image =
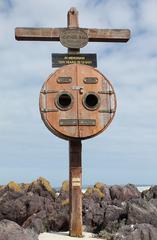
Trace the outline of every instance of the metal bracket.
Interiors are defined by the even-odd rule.
[[[50,112],[58,112],[58,109],[48,109],[45,108],[41,109],[41,112],[45,113]]]
[[[83,89],[83,86],[72,86],[72,90],[78,90]]]
[[[110,90],[108,91],[98,91],[99,94],[107,94],[111,95],[115,93],[114,92]]]
[[[104,109],[100,109],[99,112],[102,113],[107,113],[112,114],[110,113],[115,113],[115,110],[111,109],[110,110]]]
[[[41,93],[44,94],[57,93],[59,92],[55,90],[42,90]]]

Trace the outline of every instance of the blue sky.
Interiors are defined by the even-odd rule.
[[[112,83],[116,92],[118,104],[116,116],[108,129],[97,137],[83,141],[83,185],[92,184],[99,181],[109,184],[125,184],[129,182],[140,184],[157,184],[157,177],[156,173],[157,165],[157,78],[157,17],[156,13],[157,5],[157,0],[145,0],[141,1],[129,0],[84,1],[78,0],[55,1],[51,0],[29,0],[25,1],[17,0],[0,0],[0,126],[0,184],[5,184],[12,180],[19,182],[30,182],[40,176],[46,177],[55,186],[59,186],[63,180],[68,179],[68,142],[58,138],[50,133],[41,120],[38,105],[40,88],[47,78],[54,70],[51,66],[51,53],[65,53],[66,49],[58,42],[21,42],[15,41],[14,34],[15,27],[65,27],[67,11],[74,5],[79,11],[80,27],[101,28],[129,28],[133,34],[129,43],[90,43],[80,51],[84,53],[97,53],[98,68]]]

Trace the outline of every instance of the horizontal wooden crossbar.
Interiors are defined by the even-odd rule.
[[[16,28],[15,31],[15,36],[16,40],[25,41],[59,41],[60,35],[61,32],[67,29],[68,28]],[[81,29],[87,33],[89,42],[127,42],[130,38],[130,30],[126,29],[95,29],[79,28]]]

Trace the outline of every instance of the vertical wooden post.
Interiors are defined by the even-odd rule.
[[[78,16],[78,12],[76,8],[72,7],[68,12],[67,18],[67,22],[68,28],[75,28],[79,27]]]
[[[70,182],[69,186],[70,186],[69,192],[70,206],[70,228],[69,235],[73,237],[82,237],[82,158],[81,160],[82,147],[81,140],[76,140],[78,141],[69,141],[69,156],[70,160],[69,177]]]
[[[70,224],[69,235],[72,237],[82,237],[82,155],[82,145],[81,140],[70,140],[69,143],[69,192],[70,212]],[[67,21],[67,27],[70,28],[75,28],[79,27],[78,16],[78,12],[75,8],[71,8],[68,12]],[[69,54],[70,53],[75,53],[75,54],[79,53],[80,49],[68,49]]]

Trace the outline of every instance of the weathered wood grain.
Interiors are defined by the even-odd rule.
[[[68,28],[16,28],[15,31],[15,36],[16,40],[23,41],[60,41],[60,34],[61,32],[66,30]],[[86,32],[87,33],[89,42],[127,42],[130,38],[130,30],[126,29],[95,29],[79,28],[82,30]]]
[[[40,109],[42,117],[46,125],[51,126],[51,131],[61,137],[68,139],[85,139],[90,138],[100,133],[105,130],[112,120],[114,116],[116,108],[116,99],[113,87],[104,75],[94,68],[86,65],[75,64],[71,64],[60,68],[55,72],[51,75],[45,83],[40,95]],[[58,97],[63,93],[67,93],[71,98],[71,103],[70,107],[64,108],[60,108],[57,102]],[[85,97],[90,93],[97,97],[99,104],[93,107],[89,108],[85,102]],[[60,83],[59,79],[64,77],[68,78],[72,81]],[[86,78],[97,79],[93,84],[85,81]],[[94,121],[96,123],[93,125]],[[45,109],[45,111],[41,110]]]

